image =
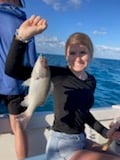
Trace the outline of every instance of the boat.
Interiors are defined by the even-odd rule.
[[[46,143],[49,137],[50,133],[50,131],[53,120],[54,115],[53,112],[41,111],[43,112],[35,112],[26,130],[26,131],[28,138],[28,158],[24,159],[27,160],[45,160],[45,149]],[[9,115],[7,114],[1,114],[0,117],[0,159],[2,160],[6,160],[10,159],[13,160],[17,160],[16,157],[14,143],[14,136],[11,130],[9,120]],[[92,114],[102,123],[107,127],[109,127],[109,125],[113,120],[115,117],[119,115],[120,117],[120,105],[118,104],[119,105],[107,106],[109,107],[95,108],[91,109]],[[85,132],[87,133],[87,137],[101,144],[105,143],[107,140],[101,136],[87,125],[86,126]],[[118,154],[120,155],[120,144],[118,144],[117,149]],[[113,147],[113,150],[116,151],[116,147],[117,146]]]

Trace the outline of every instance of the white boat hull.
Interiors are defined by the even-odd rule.
[[[54,114],[51,112],[35,112],[31,121],[30,122],[28,127],[26,131],[27,133],[29,146],[29,150],[28,153],[29,157],[36,156],[37,156],[45,152],[45,148],[48,137],[49,139],[50,131],[50,126],[52,125],[53,119]],[[12,160],[17,160],[16,157],[14,145],[14,136],[12,133],[9,122],[9,117],[5,115],[1,115],[0,120],[0,159],[3,160],[8,160],[10,156]],[[104,108],[98,109],[92,109],[91,111],[96,118],[107,127],[108,127],[111,122],[119,113],[120,116],[120,106],[114,107],[110,107],[112,106]],[[86,124],[86,127],[87,137],[101,144],[106,142],[106,139],[105,139],[101,136],[98,134],[88,126]]]

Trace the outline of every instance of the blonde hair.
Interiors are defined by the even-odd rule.
[[[91,55],[91,57],[93,57],[94,47],[93,49],[93,44],[90,38],[87,34],[78,32],[75,32],[77,33],[72,33],[74,34],[70,35],[66,42],[65,49],[65,56],[67,53],[67,49],[69,45],[74,44],[80,44],[85,45],[88,49]]]

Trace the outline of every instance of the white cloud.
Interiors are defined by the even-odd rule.
[[[53,9],[57,11],[61,10],[59,11],[65,11],[69,9],[70,8],[75,9],[79,8],[81,4],[81,0],[65,0],[67,1],[63,0],[44,0],[42,1],[48,5],[52,6]]]
[[[38,52],[50,53],[55,54],[64,54],[64,50],[65,42],[60,40],[58,37],[52,36],[47,36],[43,34],[44,35],[36,36],[36,47]]]
[[[77,22],[77,26],[83,26],[83,23],[81,22]]]
[[[68,0],[67,2],[68,6],[75,8],[79,8],[81,4],[81,0]]]
[[[120,59],[120,48],[111,47],[103,45],[99,45],[95,46],[95,55],[94,53],[95,57],[103,58],[114,59]]]
[[[53,4],[57,1],[55,0],[44,0],[42,1],[49,5],[49,4]]]
[[[106,35],[108,33],[106,31],[102,31],[101,29],[101,31],[95,30],[92,32],[94,35]]]

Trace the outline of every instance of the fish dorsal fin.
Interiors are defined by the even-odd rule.
[[[30,86],[31,78],[28,78],[30,79],[25,80],[22,85],[23,86]]]
[[[41,59],[43,57],[41,52],[39,56]]]

